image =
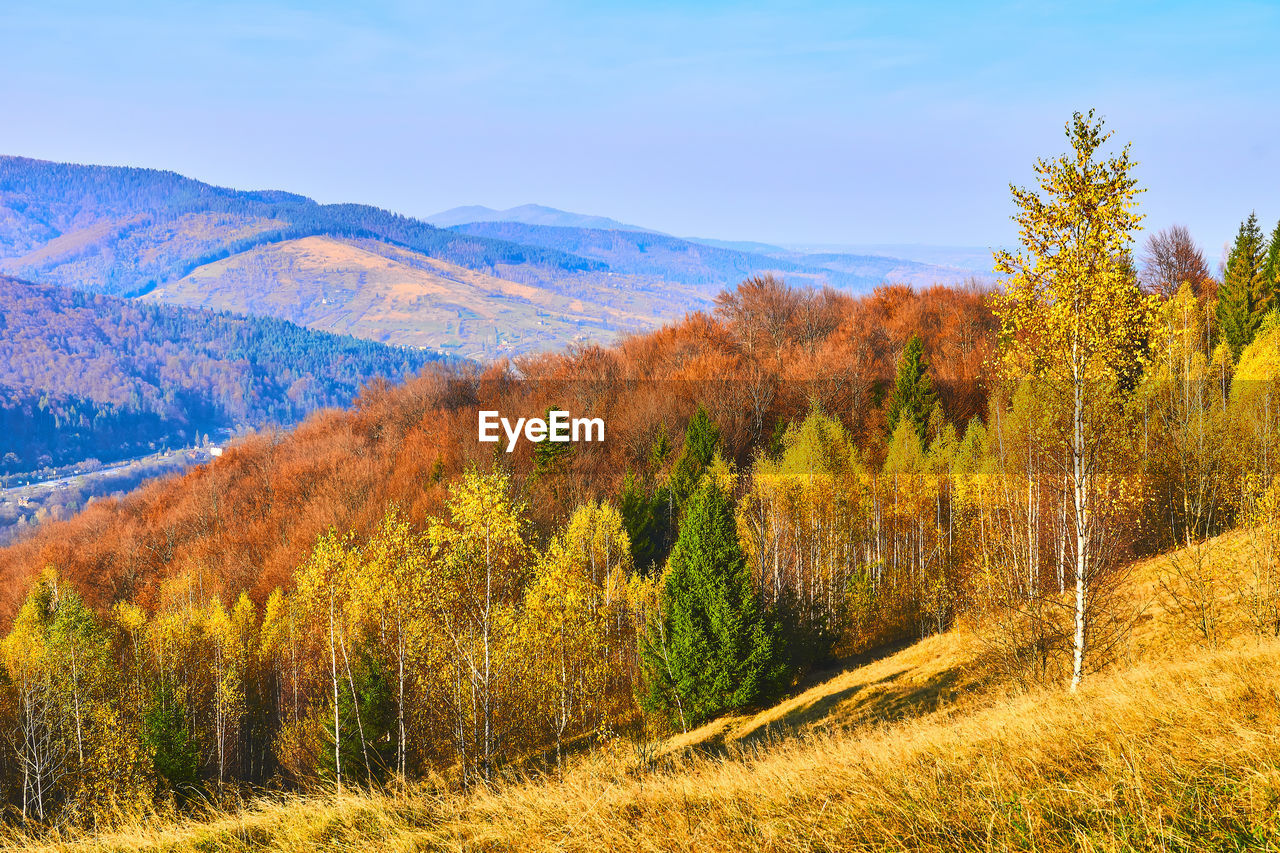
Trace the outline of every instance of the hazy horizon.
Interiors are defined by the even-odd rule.
[[[12,84],[0,96],[0,152],[51,160],[158,168],[238,189],[284,189],[327,202],[365,202],[417,217],[473,203],[501,209],[531,203],[613,219],[681,236],[790,245],[906,244],[981,247],[1011,242],[1009,183],[1029,183],[1033,159],[1063,151],[1062,126],[1074,109],[1097,108],[1120,141],[1132,141],[1148,229],[1185,222],[1214,266],[1241,219],[1254,209],[1269,232],[1280,215],[1280,203],[1261,191],[1280,160],[1280,114],[1256,107],[1274,99],[1280,10],[1267,3],[1229,3],[1210,12],[1196,4],[986,4],[978,11],[931,3],[895,9],[814,2],[798,8],[766,4],[511,4],[423,9],[415,4],[277,3],[261,5],[135,3],[127,13],[75,1],[9,6],[0,15],[0,70]]]

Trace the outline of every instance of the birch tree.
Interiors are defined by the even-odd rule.
[[[429,531],[433,551],[442,561],[443,582],[434,603],[436,618],[450,642],[466,679],[465,691],[460,677],[454,699],[457,704],[459,750],[465,766],[468,738],[477,747],[480,776],[489,780],[502,744],[502,704],[514,607],[522,591],[529,549],[524,540],[525,503],[512,497],[510,478],[500,470],[486,473],[472,470],[451,490],[448,502],[450,521],[435,520]]]
[[[1070,493],[1075,595],[1071,690],[1076,690],[1089,665],[1091,618],[1097,611],[1097,585],[1116,564],[1115,529],[1108,527],[1109,505],[1120,489],[1128,397],[1142,371],[1152,323],[1152,305],[1139,289],[1130,261],[1133,236],[1142,218],[1136,211],[1137,187],[1128,145],[1117,156],[1103,157],[1098,153],[1110,137],[1092,111],[1075,114],[1065,129],[1072,151],[1054,158],[1038,160],[1034,167],[1038,190],[1011,186],[1019,229],[1019,249],[995,252],[995,269],[1008,277],[1004,291],[996,295],[994,307],[1001,327],[1001,362],[1014,378],[1039,378],[1062,418],[1056,440],[1063,447]]]

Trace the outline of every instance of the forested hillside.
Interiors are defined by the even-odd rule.
[[[51,525],[18,549],[0,552],[3,588],[16,596],[33,565],[51,562],[103,594],[89,593],[95,603],[110,600],[121,582],[138,594],[154,595],[179,565],[204,564],[227,576],[227,594],[245,587],[260,596],[287,579],[319,534],[329,525],[368,531],[389,502],[418,518],[443,506],[444,484],[474,464],[490,465],[493,447],[477,443],[475,413],[478,407],[538,415],[551,405],[605,417],[609,431],[605,444],[581,445],[542,474],[527,442],[496,458],[540,498],[530,502],[540,524],[551,525],[577,498],[613,496],[622,487],[628,471],[652,483],[675,460],[687,420],[703,404],[720,426],[724,455],[746,465],[759,443],[774,441],[787,420],[802,417],[815,400],[830,411],[857,413],[849,425],[856,435],[874,435],[883,428],[886,394],[894,376],[896,353],[917,330],[939,362],[933,373],[943,401],[963,423],[985,409],[979,374],[990,347],[991,318],[980,291],[885,289],[859,300],[827,292],[793,292],[768,280],[727,297],[716,316],[700,315],[662,331],[631,338],[614,348],[524,359],[512,367],[437,366],[399,386],[368,389],[351,413],[326,413],[307,421],[285,439],[252,438],[229,449],[223,459],[180,480],[157,484],[121,503],[93,508],[69,526]],[[150,548],[113,542],[107,531],[165,538],[164,558],[153,562]],[[149,519],[144,530],[124,520],[137,511]],[[113,569],[126,551],[130,553],[128,571]],[[208,589],[225,584],[211,575],[201,581]]]
[[[0,277],[0,474],[34,472],[92,458],[104,463],[195,442],[199,436],[271,424],[291,425],[318,408],[348,404],[363,384],[379,376],[397,382],[442,358],[430,351],[393,347],[313,331],[282,321],[150,304]]]
[[[319,234],[375,238],[473,268],[493,270],[504,264],[571,270],[600,268],[588,261],[562,253],[482,238],[465,238],[406,217],[366,205],[348,204],[321,205],[300,195],[273,191],[241,191],[213,186],[169,172],[147,169],[63,164],[2,155],[0,159],[0,258],[7,258],[4,269],[22,277],[119,295],[143,294],[158,283],[180,277],[196,267],[261,244]]]

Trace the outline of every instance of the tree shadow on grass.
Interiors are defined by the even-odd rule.
[[[739,717],[730,717],[711,723],[701,740],[678,747],[665,756],[670,760],[681,756],[722,757],[745,748],[753,748],[820,731],[843,731],[930,714],[984,688],[993,672],[982,656],[963,655],[950,667],[938,660],[932,672],[928,662],[897,662],[887,674],[859,677],[859,669],[887,661],[921,642],[918,638],[884,645],[858,655],[842,658],[807,674],[777,703],[747,710]],[[927,661],[929,652],[921,660]]]
[[[777,717],[763,722],[739,735],[738,742],[743,745],[758,744],[795,736],[814,729],[848,729],[862,725],[889,722],[930,713],[952,702],[958,694],[974,688],[977,684],[965,678],[960,666],[941,671],[922,681],[909,679],[911,668],[904,668],[876,680],[854,684],[817,696],[812,700],[789,708]]]

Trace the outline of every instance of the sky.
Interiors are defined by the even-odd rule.
[[[1280,2],[749,3],[601,2],[252,2],[5,0],[0,5],[0,152],[52,160],[161,168],[240,189],[283,188],[326,202],[361,201],[419,217],[466,203],[503,208],[529,202],[602,215],[684,236],[810,244],[908,243],[991,247],[1014,241],[1009,183],[1030,183],[1034,159],[1065,150],[1064,126],[1074,110],[1097,109],[1120,142],[1132,142],[1148,230],[1186,223],[1216,268],[1224,243],[1253,208],[1270,231],[1280,216]]]

